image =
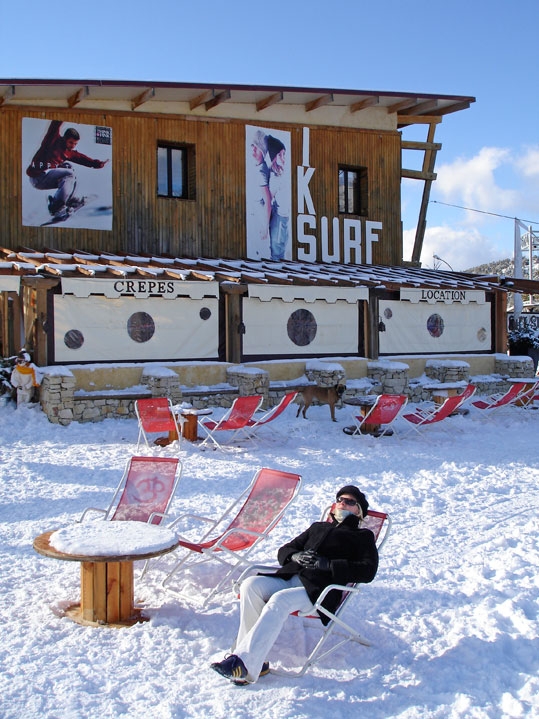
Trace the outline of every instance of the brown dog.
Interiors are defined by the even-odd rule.
[[[299,417],[301,411],[303,408],[303,417],[306,418],[306,412],[314,399],[318,400],[321,404],[329,404],[332,421],[336,421],[335,414],[335,404],[342,396],[346,390],[346,385],[342,384],[338,384],[332,387],[309,386],[302,390],[302,395],[296,416]]]

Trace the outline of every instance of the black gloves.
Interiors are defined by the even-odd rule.
[[[317,554],[312,550],[305,550],[307,551],[298,552],[291,555],[290,560],[295,562],[304,568],[317,569],[324,571],[330,571],[331,567],[329,559]]]

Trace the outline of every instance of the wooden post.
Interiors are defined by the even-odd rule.
[[[246,293],[247,289],[247,285],[233,282],[222,282],[220,287],[224,294],[225,302],[225,361],[236,364],[241,364],[243,340],[243,333],[241,299],[242,295]]]
[[[59,284],[60,280],[56,278],[47,278],[36,276],[23,278],[22,283],[27,287],[31,297],[24,308],[25,318],[25,329],[26,341],[30,340],[31,348],[34,354],[33,360],[37,366],[47,366],[48,362],[48,333],[52,331],[52,322],[48,315],[47,299],[49,290]]]
[[[420,262],[426,226],[426,218],[432,183],[432,179],[426,179],[423,190],[422,202],[421,203],[412,257],[412,262],[416,264]],[[436,150],[427,149],[425,152],[423,166],[423,173],[433,174],[436,157]],[[434,142],[434,138],[436,127],[436,123],[430,123],[427,140],[430,145]]]
[[[378,334],[379,312],[379,298],[374,293],[374,291],[370,290],[369,295],[368,324],[368,357],[371,359],[378,359],[379,355],[379,338]]]
[[[494,351],[497,353],[506,353],[507,349],[507,293],[499,291],[494,294],[495,315],[494,330],[495,334],[494,343]]]

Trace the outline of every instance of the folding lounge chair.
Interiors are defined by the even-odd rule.
[[[78,521],[82,522],[88,512],[93,511],[103,514],[103,520],[140,521],[159,525],[166,515],[175,493],[177,485],[181,475],[182,466],[177,458],[145,457],[133,457],[127,461],[123,476],[115,491],[109,506],[106,510],[92,507],[86,509]]]
[[[281,415],[288,406],[290,404],[294,401],[298,393],[296,391],[285,395],[277,405],[262,416],[258,420],[252,419],[248,421],[247,426],[250,430],[251,436],[257,432],[259,428],[267,425]],[[275,427],[270,427],[270,429],[277,431]]]
[[[409,398],[405,395],[395,395],[383,394],[378,396],[372,408],[364,415],[351,415],[357,428],[353,433],[353,437],[361,435],[361,429],[363,425],[378,425],[382,428],[380,432],[377,431],[375,436],[380,437],[387,433],[391,426],[407,403]]]
[[[172,528],[179,522],[188,518],[209,523],[210,527],[197,543],[180,537],[180,547],[188,551],[163,580],[163,586],[168,585],[173,576],[180,571],[215,559],[227,567],[228,571],[206,598],[202,606],[203,609],[216,593],[222,589],[235,570],[248,564],[247,557],[260,541],[266,538],[279,521],[292,501],[296,498],[301,486],[301,476],[278,470],[264,468],[257,471],[250,485],[226,511],[216,520],[189,514],[183,515],[167,527]],[[237,514],[232,513],[239,508]],[[227,520],[232,515],[232,521]]]
[[[141,439],[143,436],[147,447],[151,450],[148,440],[147,433],[166,432],[175,431],[179,442],[181,434],[178,424],[179,419],[181,427],[183,420],[182,416],[177,417],[172,407],[172,404],[169,398],[153,398],[151,399],[143,399],[135,401],[135,410],[139,426],[139,432],[137,445],[137,449],[139,448]]]
[[[219,421],[205,420],[201,421],[200,425],[207,435],[200,447],[204,447],[208,441],[212,441],[217,448],[222,449],[215,436],[215,432],[228,431],[233,431],[232,436],[228,439],[230,443],[237,435],[244,434],[249,438],[249,434],[247,430],[248,424],[254,414],[259,408],[263,400],[263,396],[253,395],[255,396],[238,397],[233,403],[228,413]]]
[[[490,414],[494,411],[512,404],[524,394],[526,394],[526,382],[517,382],[512,384],[509,390],[489,396],[485,399],[472,402],[472,405],[479,410],[486,411]]]
[[[472,385],[468,385],[462,394],[448,397],[442,405],[428,410],[416,409],[414,413],[401,415],[408,422],[411,428],[410,431],[416,430],[420,435],[424,427],[441,421],[457,411],[474,393],[476,388]]]
[[[322,635],[300,669],[295,671],[272,668],[271,673],[283,676],[303,676],[309,668],[331,654],[349,642],[354,642],[367,646],[371,646],[369,642],[365,639],[352,627],[343,620],[341,616],[351,599],[361,591],[361,583],[352,583],[347,585],[331,584],[323,590],[314,605],[316,611],[324,614],[331,620],[325,626],[321,623],[319,614],[310,614],[298,612],[294,612],[291,616],[317,620],[322,631]],[[392,520],[388,514],[372,510],[368,510],[366,517],[362,520],[361,527],[370,529],[374,533],[378,550],[380,552],[389,535]],[[342,599],[334,614],[323,607],[322,602],[329,592],[334,590],[341,591]],[[246,576],[254,570],[261,571],[275,571],[276,568],[263,565],[254,565],[245,570],[234,585],[234,590],[237,592],[241,583]],[[332,635],[336,634],[338,629],[343,630],[339,633],[342,638],[329,647],[328,641]],[[335,504],[324,511],[321,519],[329,519],[329,515]]]

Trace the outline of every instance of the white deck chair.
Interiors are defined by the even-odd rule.
[[[326,615],[330,620],[328,624],[324,626],[317,615],[296,612],[291,615],[317,620],[320,624],[322,635],[300,669],[295,671],[271,668],[271,673],[283,676],[303,676],[309,668],[334,652],[349,642],[354,642],[367,646],[371,646],[369,642],[365,639],[352,627],[343,620],[342,615],[351,599],[361,591],[361,583],[345,585],[331,584],[323,590],[314,605],[316,610]],[[388,537],[391,527],[391,519],[388,514],[372,510],[369,510],[360,527],[371,529],[375,535],[377,547],[380,552]],[[342,592],[342,600],[334,614],[323,607],[322,603],[327,594],[334,589]],[[234,589],[237,594],[242,581],[253,571],[275,571],[276,566],[256,565],[246,569],[234,584]],[[336,633],[338,629],[343,630],[339,633],[343,638],[329,646],[328,640]],[[325,509],[321,519],[327,519],[334,506]]]

